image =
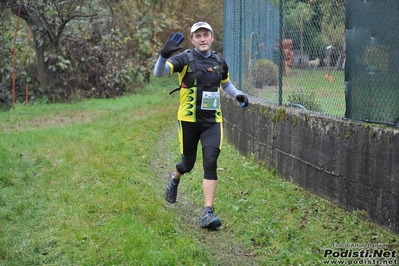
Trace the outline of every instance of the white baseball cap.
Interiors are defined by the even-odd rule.
[[[192,36],[194,32],[195,32],[199,29],[202,28],[209,30],[213,35],[213,30],[211,26],[206,22],[198,22],[194,24],[191,28],[190,32],[190,36]]]

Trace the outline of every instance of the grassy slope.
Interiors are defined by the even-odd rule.
[[[302,95],[302,100],[306,99],[319,104],[322,110],[321,112],[331,115],[343,117],[345,113],[345,92],[344,71],[331,71],[332,79],[330,83],[325,76],[327,72],[326,70],[296,70],[289,75],[284,77],[283,76],[282,90],[283,104],[289,104],[289,98],[295,93]],[[267,88],[259,89],[253,88],[252,86],[247,89],[250,94],[271,102],[278,103],[278,87],[274,86]]]
[[[71,105],[48,105],[29,107],[18,106],[16,111],[0,113],[0,265],[234,265],[317,265],[321,262],[323,250],[337,243],[385,243],[396,249],[398,237],[390,234],[375,225],[360,220],[361,212],[347,213],[283,180],[261,167],[252,158],[244,158],[229,145],[225,145],[218,165],[220,178],[215,208],[224,223],[220,231],[210,232],[198,228],[198,221],[202,208],[201,156],[192,172],[184,177],[179,190],[178,203],[171,205],[164,201],[163,194],[167,174],[179,158],[175,128],[175,114],[177,106],[177,95],[169,96],[168,91],[174,88],[169,79],[162,79],[160,83],[148,86],[145,93],[115,99],[87,101]],[[165,90],[160,84],[168,84]]]

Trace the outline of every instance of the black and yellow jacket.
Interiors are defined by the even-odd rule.
[[[167,60],[170,70],[169,75],[177,72],[180,86],[180,103],[178,113],[178,120],[190,122],[222,122],[222,113],[220,107],[220,84],[225,83],[229,81],[228,67],[224,59],[212,52],[210,56],[206,58],[194,50],[188,50],[173,56]]]

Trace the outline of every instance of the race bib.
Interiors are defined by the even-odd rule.
[[[216,110],[220,108],[220,92],[214,92],[204,91],[202,97],[201,109],[206,110]]]

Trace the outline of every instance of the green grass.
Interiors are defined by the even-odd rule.
[[[0,113],[0,265],[320,265],[323,250],[337,243],[383,243],[397,249],[398,237],[362,219],[364,212],[345,212],[333,205],[276,176],[274,171],[261,166],[252,158],[244,158],[231,146],[225,143],[219,162],[219,184],[215,207],[224,225],[217,232],[202,230],[198,225],[202,207],[202,159],[200,154],[196,165],[192,172],[183,177],[179,190],[178,203],[171,205],[164,201],[163,194],[167,175],[179,158],[176,128],[177,95],[169,96],[168,92],[175,87],[175,80],[164,78],[149,85],[138,94],[114,99],[96,99],[74,104],[43,105],[27,107],[19,104],[15,111]]]
[[[290,95],[296,92],[302,92],[305,94],[313,94],[313,100],[317,102],[321,107],[323,113],[337,116],[344,117],[345,113],[345,92],[344,72],[333,70],[330,73],[332,79],[330,83],[325,76],[328,72],[325,70],[295,70],[288,75],[283,77],[283,104],[288,104],[288,99]],[[278,87],[268,87],[270,88],[257,89],[253,88],[247,89],[249,94],[277,103],[278,101]]]

